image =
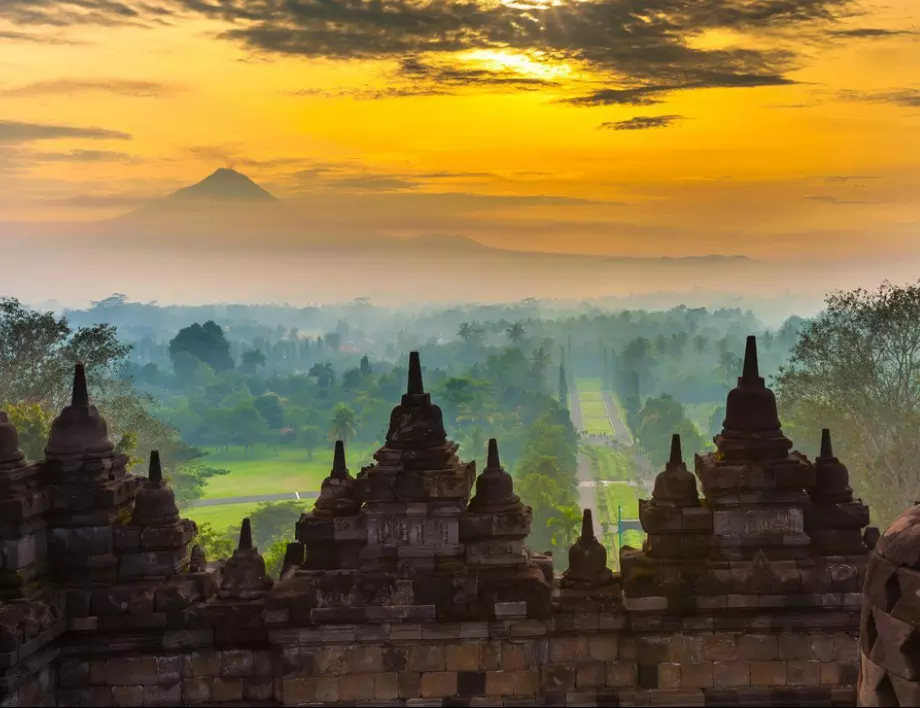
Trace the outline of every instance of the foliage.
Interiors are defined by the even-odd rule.
[[[44,459],[44,449],[48,439],[52,419],[49,413],[37,403],[6,403],[0,407],[7,412],[11,423],[16,427],[19,435],[19,445],[26,458],[32,460]]]
[[[875,293],[860,289],[849,292],[835,292],[826,298],[826,309],[800,332],[787,364],[782,367],[774,383],[784,424],[800,449],[816,452],[823,426],[832,430],[835,454],[849,467],[856,488],[871,507],[873,518],[884,526],[920,496],[920,282],[900,288],[885,282]]]
[[[105,379],[120,369],[130,351],[130,347],[118,342],[114,326],[97,324],[73,329],[66,318],[27,309],[16,298],[1,298],[0,303],[0,402],[36,404],[49,414],[57,412],[68,403],[71,395],[74,365],[80,361],[84,364],[88,379],[92,385]]]
[[[236,545],[235,539],[224,529],[219,530],[214,528],[211,524],[204,523],[198,527],[198,534],[193,543],[200,545],[206,556],[209,561],[215,561],[221,559],[225,559],[231,556]]]
[[[210,319],[202,325],[196,323],[180,330],[169,343],[169,353],[177,376],[187,381],[194,375],[194,360],[205,363],[216,372],[222,372],[233,368],[234,364],[229,351],[229,344],[226,339],[222,328]],[[182,353],[190,354],[195,360],[178,356]]]

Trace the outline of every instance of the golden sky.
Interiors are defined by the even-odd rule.
[[[634,255],[745,254],[768,259],[829,252],[836,256],[915,252],[920,215],[920,12],[917,0],[799,0],[735,0],[511,0],[504,2],[317,0],[1,0],[0,5],[0,221],[88,220],[112,217],[204,177],[218,167],[235,167],[291,204],[300,204],[332,231],[340,214],[354,227],[404,235],[438,231],[515,249]]]

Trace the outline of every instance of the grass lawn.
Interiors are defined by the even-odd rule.
[[[576,386],[580,392],[589,392],[593,391],[598,392],[602,391],[602,379],[599,377],[578,377],[576,380]]]
[[[621,506],[623,519],[638,519],[638,490],[625,484],[612,483],[604,485],[598,488],[599,496],[604,495],[610,523],[615,524],[617,517],[617,508]]]
[[[208,480],[202,498],[211,499],[288,492],[319,491],[323,479],[328,476],[332,463],[333,447],[329,445],[315,450],[311,462],[303,449],[280,447],[274,450],[266,446],[260,446],[247,454],[240,448],[232,448],[228,453],[209,449],[210,454],[205,459],[210,466],[230,470],[229,474],[212,477]],[[346,449],[346,456],[352,475],[356,475],[361,466],[370,462],[371,448],[352,446]]]
[[[205,524],[209,524],[218,529],[224,529],[231,526],[239,525],[244,518],[252,513],[258,505],[257,503],[236,504],[204,507],[192,507],[182,511],[182,517],[193,519],[200,527]]]
[[[585,445],[583,449],[585,453],[590,459],[594,478],[600,481],[631,481],[636,480],[631,460],[625,455],[612,448],[603,446]]]
[[[190,518],[200,526],[204,524],[210,524],[216,529],[223,529],[233,526],[238,526],[244,518],[252,514],[261,503],[242,503],[240,504],[229,504],[216,506],[192,507],[182,511],[183,518]],[[304,512],[309,511],[313,505],[314,499],[304,499],[302,503]],[[291,533],[292,540],[294,531],[292,526]]]
[[[613,430],[608,418],[589,418],[585,417],[583,420],[583,425],[588,434],[602,435],[605,434],[612,434]]]
[[[585,391],[579,390],[578,393],[579,397],[583,404],[583,406],[585,402],[594,402],[603,403],[603,394],[599,391]]]
[[[602,400],[593,401],[591,400],[585,400],[584,396],[580,395],[581,401],[581,409],[583,418],[600,418],[607,419],[608,417],[606,407]]]

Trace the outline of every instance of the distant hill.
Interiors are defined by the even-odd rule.
[[[279,201],[275,197],[244,174],[228,168],[219,168],[209,176],[197,183],[179,190],[166,199],[179,201],[199,200],[256,201]]]

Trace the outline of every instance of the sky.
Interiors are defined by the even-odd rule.
[[[438,0],[4,0],[0,4],[0,222],[88,221],[111,218],[201,179],[219,167],[234,167],[309,216],[318,229],[374,229],[390,236],[436,232],[463,235],[504,249],[651,256],[742,254],[761,259],[902,257],[916,254],[920,206],[920,11],[917,0],[540,0],[498,2]]]

